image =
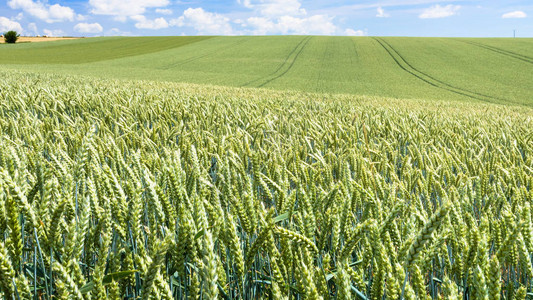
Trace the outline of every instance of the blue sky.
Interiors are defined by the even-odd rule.
[[[383,0],[379,1],[331,0],[238,0],[216,1],[175,0],[0,0],[0,31],[16,30],[25,35],[78,36],[143,35],[268,35],[291,34],[345,35],[398,36],[506,37],[512,36],[515,29],[518,37],[533,37],[533,0],[511,0],[507,1],[477,0],[462,1],[446,0]]]

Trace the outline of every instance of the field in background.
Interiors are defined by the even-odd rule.
[[[341,93],[387,97],[456,100],[513,104],[533,105],[533,39],[483,39],[427,38],[333,37],[305,36],[266,36],[262,37],[133,37],[95,38],[49,43],[23,44],[0,48],[1,68],[55,73],[88,75],[109,78],[141,79],[209,84],[239,87],[255,87],[323,93]]]
[[[24,37],[20,36],[16,43],[27,43],[42,42],[61,41],[79,39],[81,39],[77,37]],[[5,42],[4,38],[0,39],[0,43],[5,43]]]

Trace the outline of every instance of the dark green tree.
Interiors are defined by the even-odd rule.
[[[6,43],[16,43],[20,35],[15,31],[9,31],[4,34],[4,38]]]

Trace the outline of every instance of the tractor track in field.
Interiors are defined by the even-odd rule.
[[[533,57],[531,57],[517,53],[503,49],[496,47],[477,42],[471,41],[459,40],[459,41],[491,51],[503,55],[516,59],[532,64],[533,64]]]
[[[299,50],[296,54],[288,67],[288,68],[278,75],[270,79],[258,86],[258,87],[262,87],[267,84],[285,75],[293,66],[295,62],[301,53],[308,43],[312,38],[313,37],[308,37],[304,44],[301,46]]]
[[[434,87],[446,90],[450,92],[481,101],[493,103],[496,102],[503,102],[516,103],[516,102],[500,98],[479,93],[451,85],[417,69],[408,62],[397,50],[384,40],[380,38],[374,37],[374,38],[386,51],[397,64],[402,69],[408,73]]]
[[[326,57],[330,49],[330,43],[327,43],[325,48],[322,54],[322,56],[320,64],[320,68],[315,83],[315,92],[319,92],[319,86],[322,80],[322,73],[323,75],[324,66],[326,62]]]
[[[359,54],[356,47],[356,39],[352,38],[351,41],[352,39],[352,45],[353,51],[355,55],[356,58],[359,58]],[[353,55],[350,55],[350,61],[353,66]]]
[[[167,65],[159,69],[167,70],[180,66],[182,66],[192,62],[209,56],[215,53],[219,53],[227,50],[237,46],[247,41],[244,39],[239,41],[238,41],[228,45],[222,49],[216,49],[203,54],[194,56],[187,59],[170,64]]]
[[[258,81],[263,80],[266,78],[273,76],[280,71],[290,58],[293,54],[294,52],[298,50],[301,45],[309,38],[307,37],[306,37],[301,40],[285,58],[285,59],[278,67],[275,71],[266,76],[261,77],[257,79],[255,79],[244,84],[241,86],[247,86]]]
[[[262,87],[271,82],[281,77],[287,73],[291,69],[294,64],[296,60],[307,44],[312,37],[308,36],[303,38],[286,57],[283,63],[279,65],[277,69],[273,72],[268,75],[248,82],[242,85],[243,87],[248,86],[256,82],[266,80],[261,84],[256,87]],[[289,62],[294,53],[296,53],[292,59],[290,63]],[[288,64],[288,66],[284,71],[283,69]]]

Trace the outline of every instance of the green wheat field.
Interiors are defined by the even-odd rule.
[[[162,37],[94,38],[53,42],[0,45],[0,293],[0,299],[519,299],[533,298],[533,39],[390,38],[366,37],[269,36],[261,37]]]

